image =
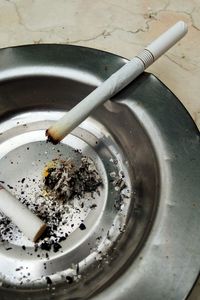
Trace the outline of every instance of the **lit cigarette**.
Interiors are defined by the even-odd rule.
[[[56,145],[60,141],[83,121],[84,121],[95,108],[106,101],[112,97],[126,86],[137,77],[148,67],[163,54],[170,48],[178,42],[187,32],[187,25],[183,21],[179,21],[155,40],[141,52],[135,57],[121,68],[105,81],[90,94],[85,98],[77,105],[68,112],[65,115],[46,131],[47,139]]]
[[[25,206],[19,202],[16,198],[1,186],[0,187],[0,210],[23,232],[25,236],[31,240],[31,241],[36,242],[39,238],[44,232],[46,228],[46,225],[33,213]]]

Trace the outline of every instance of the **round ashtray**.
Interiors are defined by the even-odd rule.
[[[0,293],[1,299],[77,299],[177,299],[185,299],[193,285],[198,274],[200,253],[196,249],[200,247],[199,228],[199,216],[200,210],[198,201],[200,189],[199,180],[200,171],[199,152],[199,133],[191,118],[179,101],[157,78],[150,74],[144,73],[115,97],[94,111],[91,116],[87,119],[58,145],[46,143],[45,130],[94,89],[98,85],[127,61],[115,55],[92,49],[81,47],[58,45],[33,45],[0,50],[0,178],[18,199],[34,203],[41,189],[42,172],[48,162],[58,158],[64,160],[69,158],[78,163],[82,156],[89,157],[94,163],[103,181],[97,192],[81,199],[72,200],[60,209],[64,221],[59,230],[66,233],[66,238],[60,241],[59,246],[43,249],[31,242],[12,225],[12,232],[7,239],[3,236],[5,229],[5,217],[1,214],[0,275]]]

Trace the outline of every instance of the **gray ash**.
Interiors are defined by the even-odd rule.
[[[69,276],[66,276],[66,282],[69,284],[73,283],[73,277]]]
[[[117,192],[119,193],[115,200],[114,206],[116,210],[121,210],[121,207],[124,202],[124,199],[130,197],[126,194],[128,193],[127,186],[125,182],[125,176],[123,172],[116,174],[116,172],[111,172],[110,175],[111,178],[110,181],[114,187]]]
[[[60,230],[65,222],[65,218],[62,211],[66,211],[66,206],[69,201],[73,202],[74,199],[83,199],[87,195],[93,196],[93,192],[97,192],[99,186],[102,185],[102,180],[92,160],[84,156],[83,155],[79,168],[70,160],[62,160],[56,159],[50,162],[45,169],[42,189],[45,195],[44,197],[40,195],[40,201],[34,208],[37,212],[37,214],[43,221],[49,225],[42,240],[38,243],[38,247],[43,250],[49,251],[52,250],[55,252],[59,251],[62,247],[61,242],[65,240],[68,236],[68,233],[63,230]],[[79,226],[80,230],[85,230],[86,226],[81,222]],[[82,206],[82,200],[81,200],[80,207]],[[79,212],[81,211],[77,208]],[[74,226],[71,226],[72,229]]]
[[[102,185],[102,181],[93,161],[87,157],[81,155],[78,166],[70,160],[53,159],[45,168],[43,176],[43,180],[40,184],[40,191],[35,196],[33,201],[27,196],[23,189],[28,185],[29,181],[36,182],[35,180],[23,177],[17,182],[21,184],[21,194],[19,201],[25,205],[42,220],[48,225],[45,233],[38,242],[33,246],[37,257],[37,251],[44,251],[44,257],[49,258],[48,252],[50,251],[55,252],[62,251],[62,242],[66,240],[69,235],[78,227],[82,230],[86,230],[86,226],[83,224],[83,220],[79,216],[82,210],[83,211],[87,212],[88,209],[94,209],[96,206],[93,201],[93,197],[98,194],[98,188]],[[5,247],[13,238],[17,240],[17,236],[21,237],[21,234],[12,222],[6,217],[2,216],[0,224],[0,236],[1,242],[5,242]],[[22,250],[26,251],[26,246],[22,244],[21,246]],[[74,219],[76,223],[74,226]]]
[[[44,234],[35,246],[35,252],[39,249],[46,251],[52,251],[56,253],[62,249],[62,242],[67,239],[70,232],[66,231],[66,223],[69,224],[70,220],[67,214],[70,205],[72,206],[79,216],[81,206],[84,210],[83,200],[84,202],[84,197],[88,198],[93,197],[93,194],[98,191],[98,187],[103,184],[101,178],[92,160],[84,156],[82,156],[78,167],[70,160],[53,159],[45,168],[43,182],[41,186],[41,192],[35,199],[34,204],[25,198],[21,198],[20,202],[22,202],[48,225],[45,233]],[[83,224],[83,220],[80,219],[79,228],[84,231],[87,227]],[[72,232],[74,229],[74,224],[71,219],[71,224]],[[79,204],[78,208],[75,204],[77,200]],[[88,204],[89,208],[92,204]]]
[[[86,228],[87,227],[83,224],[85,223],[81,223],[79,226],[79,227],[81,230],[85,230]]]
[[[11,242],[13,238],[13,234],[15,227],[15,226],[6,216],[2,215],[1,217],[0,226],[0,242],[4,242],[4,241],[6,242],[10,240]],[[10,250],[8,246],[6,249],[6,250]]]
[[[14,187],[8,184],[7,183],[7,187],[10,189],[14,189],[12,188]]]
[[[47,276],[46,279],[47,284],[50,285],[52,284],[52,282],[51,278]]]
[[[81,159],[81,165],[78,167],[75,166],[71,160],[63,161],[65,160],[54,160],[52,166],[46,168],[46,172],[44,182],[44,187],[47,193],[56,198],[56,199],[60,199],[66,201],[76,197],[80,198],[85,196],[86,193],[92,193],[96,191],[98,187],[103,183],[100,177],[92,160],[84,156]]]
[[[9,247],[4,249],[6,249],[6,251],[12,250],[12,247]]]
[[[53,250],[55,253],[59,251],[60,247],[61,249],[62,247],[60,244],[56,242],[56,243],[53,244]]]

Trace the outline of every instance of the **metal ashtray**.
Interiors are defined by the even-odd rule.
[[[200,148],[199,133],[192,119],[175,96],[153,75],[145,73],[103,106],[99,107],[93,114],[57,146],[45,143],[45,130],[66,111],[70,109],[99,84],[125,63],[125,59],[105,52],[81,47],[58,45],[36,45],[4,49],[0,51],[0,178],[13,187],[12,192],[19,198],[22,192],[22,178],[29,178],[30,182],[23,189],[23,196],[33,200],[38,190],[42,170],[47,162],[55,157],[59,149],[62,157],[71,157],[77,160],[77,148],[94,161],[103,181],[103,185],[99,194],[86,207],[68,211],[74,228],[62,245],[62,251],[51,251],[47,254],[40,249],[35,251],[34,245],[22,236],[0,244],[0,299],[7,299],[103,299],[136,299],[149,300],[172,299],[181,300],[186,298],[198,274],[200,257],[199,217],[200,213],[199,201],[200,187],[199,183],[200,167],[199,152]],[[122,195],[120,190],[113,185],[113,174],[122,174],[126,185],[126,194]],[[85,225],[84,231],[79,229],[80,219]]]

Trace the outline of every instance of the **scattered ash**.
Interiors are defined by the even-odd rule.
[[[62,247],[60,243],[68,237],[68,233],[63,228],[63,224],[65,227],[65,216],[64,212],[66,212],[68,208],[68,202],[77,199],[83,199],[86,195],[93,196],[94,192],[97,192],[98,187],[103,184],[101,178],[92,160],[84,156],[81,159],[81,163],[78,168],[71,160],[61,160],[55,159],[45,168],[44,175],[44,180],[42,189],[45,195],[44,197],[40,195],[38,199],[41,203],[36,204],[35,209],[37,211],[37,215],[49,225],[42,240],[38,244],[39,248],[50,252],[51,248],[54,252],[58,252]],[[80,230],[85,230],[86,227],[82,221],[79,226]],[[72,229],[75,225],[71,224]],[[79,204],[82,208],[82,203]],[[78,207],[77,210],[79,212]]]
[[[51,278],[47,276],[46,279],[47,284],[50,285],[52,284],[52,282]]]
[[[7,187],[12,190],[13,188],[13,186],[12,186],[8,184],[7,183]]]
[[[127,185],[125,182],[125,177],[123,173],[123,172],[118,173],[120,174],[116,174],[116,172],[111,172],[110,174],[111,180],[110,180],[113,185],[115,189],[118,193],[118,197],[115,200],[114,206],[117,210],[121,210],[122,204],[124,203],[124,199],[130,197],[129,192],[127,189]]]
[[[66,276],[66,282],[69,284],[73,283],[73,277],[69,276]]]
[[[103,183],[100,177],[92,160],[84,156],[81,159],[81,165],[77,168],[71,160],[63,161],[65,160],[53,160],[53,166],[47,167],[44,181],[44,187],[46,191],[52,198],[67,201],[75,197],[80,198],[84,197],[86,193],[92,193],[96,191],[98,187]]]
[[[95,209],[97,206],[97,204],[92,204],[90,207],[90,209]]]
[[[77,228],[84,231],[86,228],[80,215],[81,210],[95,209],[96,204],[93,204],[93,198],[102,184],[101,178],[95,166],[93,161],[85,156],[82,156],[78,167],[70,160],[53,159],[45,168],[43,176],[43,180],[40,186],[40,192],[35,195],[34,201],[23,194],[29,180],[28,178],[22,178],[18,183],[22,183],[20,202],[25,205],[48,225],[46,231],[40,239],[34,246],[35,253],[40,250],[45,251],[44,256],[47,252],[51,251],[55,253],[62,250],[62,242],[65,241],[71,232]],[[15,240],[20,234],[20,232],[16,226],[6,217],[2,216],[0,224],[0,238],[1,242],[10,242]],[[22,250],[26,251],[26,247],[22,244],[21,246]],[[76,221],[76,228],[74,226],[74,217]],[[45,255],[48,260],[50,255]],[[37,253],[37,257],[42,256]],[[70,225],[71,230],[68,229]]]
[[[82,151],[79,149],[74,149],[74,152],[77,153],[82,154]]]
[[[2,214],[4,213],[0,213],[1,218],[0,219],[0,242],[5,242],[10,241],[12,242],[14,238],[14,236],[18,234],[19,231],[13,223],[7,217]],[[11,247],[7,247],[6,243],[6,250],[11,250]]]
[[[85,223],[81,223],[79,226],[80,230],[85,230],[86,228],[87,227],[83,224]]]

